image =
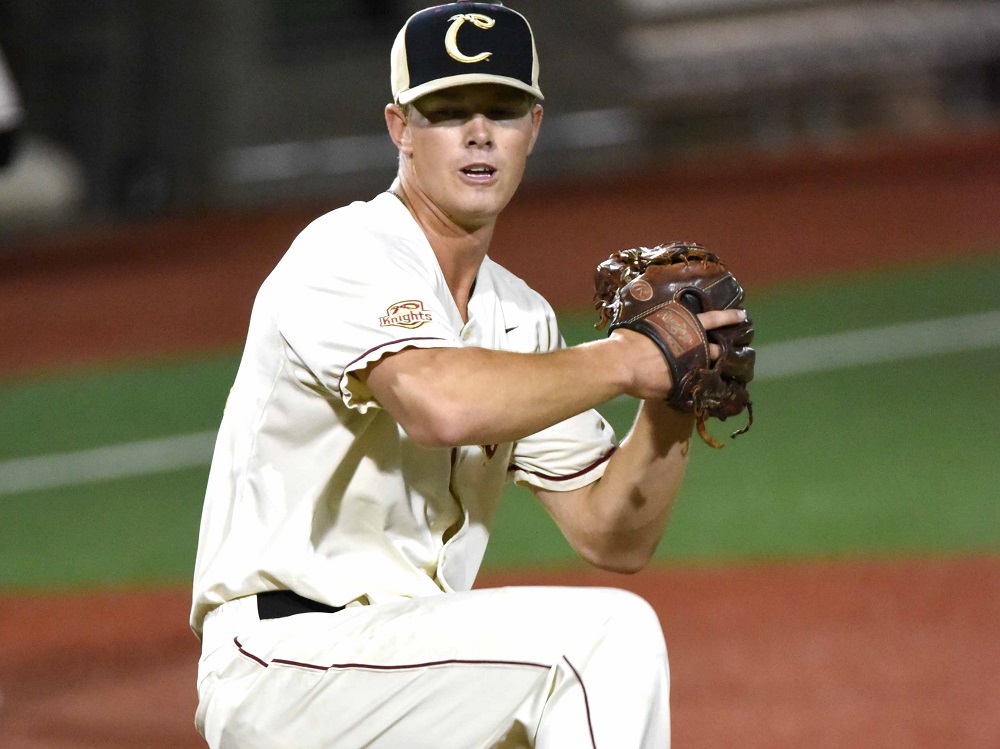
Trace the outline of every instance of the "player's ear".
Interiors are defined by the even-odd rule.
[[[533,133],[532,131],[531,141],[528,152],[530,154],[533,150],[539,133],[543,115],[543,109],[541,105],[536,103],[533,107],[531,112]]]
[[[398,104],[390,103],[385,107],[385,116],[387,127],[390,137],[400,152],[410,156],[412,149],[410,143],[407,116],[405,111]]]

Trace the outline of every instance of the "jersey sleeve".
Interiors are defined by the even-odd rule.
[[[387,240],[372,232],[355,232],[324,249],[324,233],[305,230],[292,247],[288,277],[282,281],[278,329],[299,380],[308,386],[319,386],[341,399],[347,406],[363,412],[378,403],[357,375],[372,363],[389,354],[411,347],[457,347],[463,345],[449,311],[450,296],[444,283],[415,247],[385,245]]]
[[[554,491],[567,491],[579,488],[599,479],[603,474],[607,463],[617,446],[613,430],[598,412],[591,410],[566,420],[517,442],[514,446],[507,477],[519,485]]]

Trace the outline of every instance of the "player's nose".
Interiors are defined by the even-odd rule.
[[[493,145],[492,121],[482,113],[477,113],[469,119],[466,125],[466,143],[468,147],[485,147]]]

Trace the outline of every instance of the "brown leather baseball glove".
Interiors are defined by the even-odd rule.
[[[715,254],[696,244],[675,242],[651,248],[640,247],[617,252],[598,265],[595,275],[595,301],[601,317],[595,328],[600,329],[609,323],[608,332],[623,328],[642,333],[656,342],[667,361],[675,385],[667,401],[674,409],[695,414],[698,431],[705,442],[716,449],[724,446],[708,433],[705,423],[710,416],[723,420],[747,410],[749,422],[730,436],[735,437],[747,431],[753,423],[752,405],[747,387],[753,376],[755,352],[750,346],[755,331],[749,317],[745,322],[705,331],[697,317],[700,312],[739,308],[744,298],[743,288]],[[717,344],[721,350],[720,358],[711,362],[708,343]]]

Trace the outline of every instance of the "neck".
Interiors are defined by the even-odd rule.
[[[450,291],[464,321],[468,320],[467,308],[479,269],[488,252],[496,221],[495,217],[481,224],[466,226],[459,224],[422,195],[408,191],[403,183],[397,179],[390,189],[407,208],[422,230],[436,257]]]

